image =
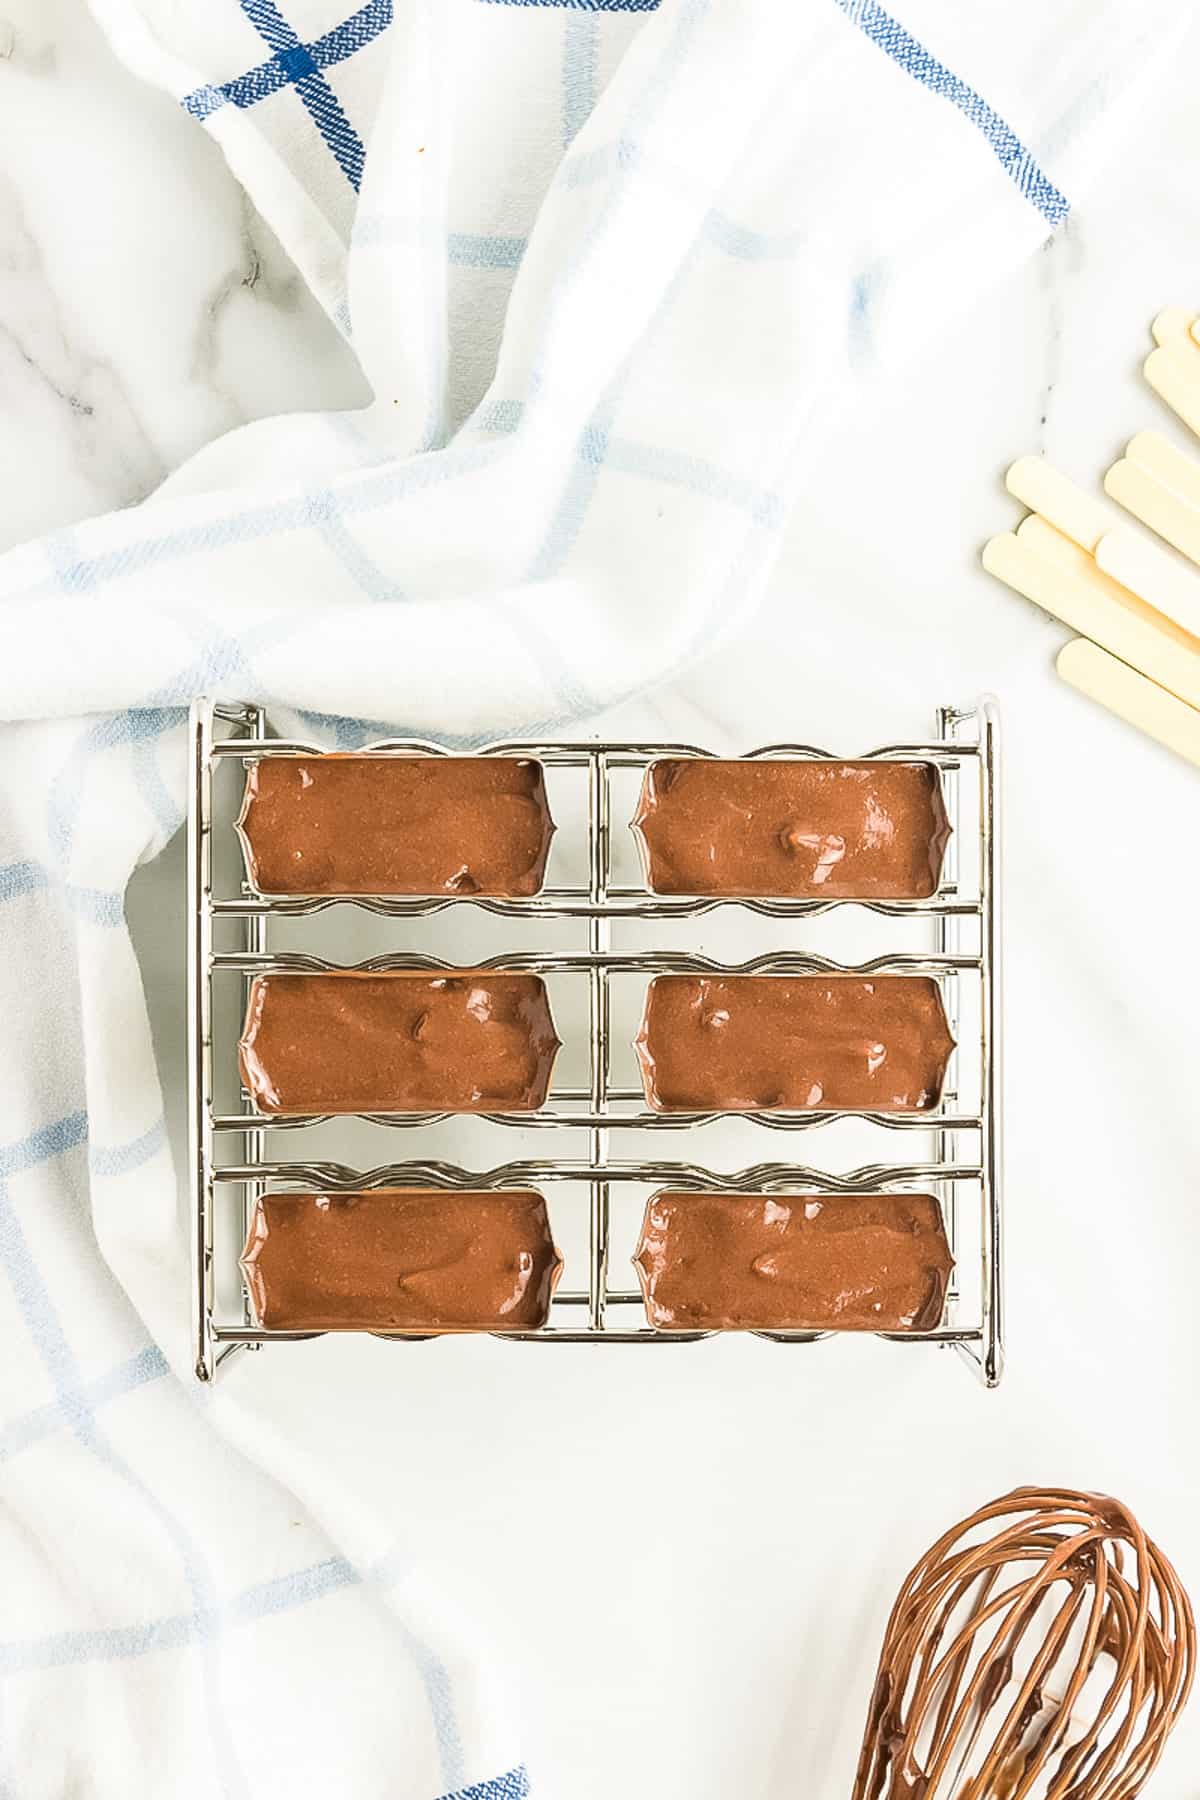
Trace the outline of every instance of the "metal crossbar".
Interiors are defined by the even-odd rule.
[[[190,1111],[195,1371],[203,1381],[234,1351],[321,1334],[263,1329],[255,1322],[244,1285],[240,1321],[220,1316],[215,1272],[234,1268],[239,1246],[218,1225],[217,1192],[241,1188],[243,1231],[263,1192],[303,1188],[343,1192],[413,1184],[452,1191],[577,1182],[589,1192],[587,1285],[560,1289],[544,1329],[497,1336],[536,1342],[689,1342],[712,1333],[660,1331],[636,1321],[641,1294],[611,1285],[609,1267],[611,1186],[629,1182],[699,1191],[853,1193],[931,1190],[941,1202],[952,1252],[958,1255],[963,1187],[976,1190],[979,1222],[978,1299],[969,1322],[959,1323],[961,1272],[956,1263],[943,1320],[934,1330],[874,1334],[894,1341],[953,1344],[991,1387],[1000,1379],[1003,1357],[997,716],[992,701],[970,709],[939,708],[934,742],[887,745],[859,760],[925,761],[937,767],[952,831],[938,892],[922,902],[658,896],[612,879],[612,777],[615,770],[644,771],[655,759],[713,755],[688,744],[549,744],[508,741],[472,754],[517,755],[586,773],[587,868],[579,885],[546,887],[530,898],[361,896],[270,897],[243,883],[237,894],[214,894],[213,837],[234,827],[214,813],[213,772],[225,760],[322,754],[319,746],[273,737],[262,707],[199,702],[191,713],[192,781],[189,811],[189,981]],[[233,1044],[214,1044],[214,978],[248,983],[259,972],[449,968],[439,957],[401,950],[349,965],[270,947],[271,918],[302,918],[339,905],[398,919],[423,918],[464,906],[510,918],[586,921],[586,942],[576,951],[500,953],[472,966],[574,978],[587,986],[589,1062],[587,1085],[556,1084],[534,1113],[482,1115],[493,1125],[586,1132],[586,1157],[572,1152],[472,1171],[450,1161],[409,1158],[364,1171],[312,1157],[283,1161],[268,1156],[268,1134],[324,1124],[325,1117],[258,1114],[243,1090],[240,1110],[219,1113],[214,1103],[214,1057],[232,1065]],[[611,1154],[611,1130],[691,1130],[731,1116],[727,1113],[659,1113],[647,1108],[642,1092],[612,1081],[611,980],[668,973],[796,974],[830,972],[841,974],[906,973],[937,979],[952,1033],[958,1038],[961,981],[975,983],[978,1009],[976,1104],[962,1108],[953,1081],[930,1113],[752,1112],[738,1115],[772,1131],[815,1131],[847,1116],[892,1131],[925,1131],[933,1147],[928,1160],[869,1164],[839,1176],[791,1162],[763,1162],[730,1174],[691,1160],[620,1160]],[[893,919],[916,915],[932,924],[931,950],[885,954],[853,966],[813,953],[771,951],[735,965],[690,951],[614,949],[613,925],[622,920],[697,919],[729,906],[772,919],[805,918],[853,906]],[[962,784],[972,774],[977,782],[976,863],[966,896],[960,890]],[[385,740],[366,747],[371,756],[448,755],[444,746],[419,740]],[[408,1131],[446,1120],[447,1113],[363,1115],[377,1125]],[[751,751],[746,758],[829,758],[815,746],[779,743]],[[241,923],[240,949],[214,949],[214,925]],[[810,1343],[832,1332],[758,1332],[753,1335],[779,1342]],[[560,1309],[585,1309],[586,1325],[559,1323]],[[218,1152],[237,1137],[243,1150],[237,1162]]]

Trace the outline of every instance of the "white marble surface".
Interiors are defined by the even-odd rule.
[[[973,310],[901,384],[882,382],[870,440],[832,443],[799,509],[765,610],[739,647],[597,725],[608,735],[685,737],[727,748],[794,735],[846,750],[925,730],[935,703],[996,691],[1007,721],[1009,1374],[988,1396],[951,1355],[850,1342],[789,1353],[732,1339],[664,1354],[522,1350],[458,1341],[403,1351],[335,1340],[247,1359],[228,1373],[242,1400],[327,1457],[407,1535],[490,1636],[525,1712],[538,1792],[583,1800],[612,1796],[837,1800],[848,1791],[877,1639],[900,1573],[948,1520],[1011,1484],[1060,1482],[1111,1490],[1133,1503],[1200,1593],[1197,1268],[1200,1149],[1196,1040],[1197,776],[1057,684],[1051,659],[1063,633],[977,569],[979,543],[1017,516],[999,477],[1012,456],[1037,447],[1089,482],[1141,425],[1177,429],[1137,376],[1150,318],[1163,303],[1195,298],[1195,190],[1200,134],[1192,66],[1182,66],[1104,181],[1049,248]],[[193,448],[240,420],[287,408],[352,405],[364,396],[353,364],[199,129],[120,70],[75,0],[3,0],[0,10],[0,538],[6,543],[143,495]],[[182,868],[179,844],[136,882],[131,906],[174,1129],[182,1121]],[[1156,1800],[1197,1800],[1200,1703],[1148,1789]]]

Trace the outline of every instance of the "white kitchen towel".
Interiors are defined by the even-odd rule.
[[[125,881],[180,826],[185,788],[183,709],[196,693],[268,700],[311,737],[352,746],[386,724],[463,746],[495,732],[568,732],[603,705],[643,689],[735,629],[760,594],[797,488],[833,430],[868,430],[879,375],[1058,225],[1184,28],[1167,1],[902,0],[891,14],[871,0],[399,0],[346,11],[323,0],[95,0],[117,51],[208,129],[359,357],[374,403],[354,415],[282,417],[247,426],[201,452],[144,505],[59,532],[0,558],[0,1005],[5,1047],[0,1122],[0,1794],[24,1799],[247,1796],[502,1800],[532,1790],[475,1643],[423,1594],[419,1565],[336,1480],[248,1421],[231,1386],[204,1393],[188,1373],[184,1240],[141,989],[122,910]],[[796,622],[820,671],[821,594],[797,596]]]

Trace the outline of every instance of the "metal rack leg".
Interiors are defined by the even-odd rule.
[[[246,916],[244,924],[244,943],[246,951],[251,955],[266,956],[269,946],[268,933],[269,913],[264,911]],[[265,1182],[247,1182],[243,1190],[243,1244],[247,1241],[254,1210],[265,1189]],[[266,1158],[266,1133],[261,1127],[246,1131],[244,1142],[247,1164],[261,1164]],[[265,738],[267,725],[265,709],[259,705],[248,709],[250,726],[254,737]],[[255,1324],[247,1287],[243,1281],[242,1295],[243,1319],[247,1328]],[[244,981],[244,1003],[248,1003],[252,978],[248,973]],[[262,1346],[256,1343],[246,1347],[257,1352]]]
[[[982,1014],[981,1018],[982,1226],[984,1233],[982,1375],[988,1387],[995,1387],[1001,1378],[1004,1354],[1003,1234],[1002,1217],[1002,1059],[1001,1022],[1002,938],[1000,907],[1000,868],[999,723],[995,702],[988,697],[980,703],[980,790]]]
[[[980,1057],[980,1223],[981,1329],[979,1343],[959,1346],[989,1389],[998,1385],[1004,1370],[1004,1307],[1003,1280],[1001,1034],[1002,939],[999,883],[1000,879],[999,722],[995,701],[985,696],[978,704],[979,779]]]
[[[589,898],[594,905],[601,906],[606,900],[609,874],[610,793],[607,760],[602,751],[589,758]],[[590,1186],[589,1253],[589,1329],[601,1333],[605,1327],[607,1298],[610,1218],[610,1193],[608,1181],[593,1178]],[[607,1110],[610,1047],[608,969],[594,966],[589,973],[590,1048],[590,1102],[594,1116]],[[594,956],[606,955],[610,947],[611,929],[608,917],[595,913],[589,918],[588,937],[589,952]],[[593,1168],[601,1167],[608,1161],[609,1131],[599,1126],[589,1132],[589,1159]]]
[[[216,1370],[211,1325],[212,1305],[213,1205],[211,1121],[212,1111],[211,997],[209,981],[211,946],[211,792],[210,754],[213,716],[208,703],[197,701],[190,710],[189,733],[192,767],[192,788],[188,827],[189,1079],[190,1188],[192,1205],[192,1311],[194,1367],[198,1380],[210,1382]]]

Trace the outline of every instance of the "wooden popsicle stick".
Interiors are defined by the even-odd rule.
[[[1086,581],[1103,584],[1117,601],[1128,602],[1133,596],[1119,589],[1118,585],[1100,571],[1094,558],[1039,514],[1029,514],[1017,528],[1016,537],[1037,553],[1058,566],[1072,571]]]
[[[1098,537],[1117,522],[1109,510],[1041,457],[1030,455],[1017,459],[1006,472],[1006,485],[1011,493],[1034,512],[1039,514],[1086,551],[1091,552]]]
[[[983,549],[983,566],[1077,632],[1090,639],[1193,706],[1200,707],[1200,654],[1189,635],[1137,598],[1096,571],[1094,577],[1085,576],[1049,560],[1012,532],[992,538]]]
[[[1103,534],[1096,547],[1095,559],[1100,570],[1126,589],[1132,591],[1157,611],[1176,623],[1200,642],[1200,580],[1181,567],[1164,551],[1150,541],[1125,530],[1119,529]]]
[[[1037,514],[1031,514],[1017,527],[1017,538],[1058,566],[1071,570],[1094,585],[1101,581],[1112,599],[1126,605],[1139,600],[1200,641],[1200,582],[1150,541],[1120,527],[1105,532],[1098,541],[1094,558]]]
[[[1171,306],[1162,310],[1153,321],[1151,328],[1152,335],[1156,344],[1161,346],[1188,336],[1196,317],[1193,309],[1181,306]]]
[[[1016,534],[1020,540],[1038,553],[1061,566],[1086,573],[1088,566],[1093,564],[1093,560],[1088,553],[1040,514],[1030,512],[1016,528]]]
[[[1188,504],[1200,508],[1200,463],[1180,450],[1160,433],[1148,430],[1138,433],[1130,440],[1125,453],[1127,459],[1139,465]]]
[[[1188,426],[1200,436],[1200,346],[1189,335],[1186,339],[1173,340],[1151,352],[1143,364],[1143,372],[1147,381]]]
[[[1191,507],[1138,464],[1123,457],[1109,469],[1103,479],[1106,493],[1200,567],[1200,509]]]
[[[1095,594],[1123,607],[1146,622],[1174,634],[1185,647],[1200,650],[1200,643],[1192,646],[1189,635],[1171,615],[1129,584],[1123,583],[1113,571],[1102,569],[1098,562],[1038,515],[1029,515],[1017,529],[1017,539],[1057,567],[1071,572]],[[1104,545],[1116,534],[1109,532],[1100,537],[1099,545]]]
[[[1200,768],[1200,713],[1135,670],[1084,638],[1075,638],[1061,650],[1055,662],[1058,673],[1068,684],[1160,743]]]
[[[1135,594],[1100,570],[1094,559],[1037,515],[1030,515],[1013,534],[994,538],[984,547],[983,562],[991,573],[999,572],[994,565],[998,556],[1010,568],[1039,582],[1041,592],[1052,582],[1059,581],[1066,604],[1082,607],[1094,604],[1104,619],[1111,617],[1114,627],[1128,619],[1179,642],[1180,648],[1192,649],[1190,637]],[[1070,624],[1059,603],[1039,599],[1035,602]],[[1088,636],[1096,635],[1081,624],[1074,628]],[[1036,598],[1023,587],[1017,587],[1030,598]]]

